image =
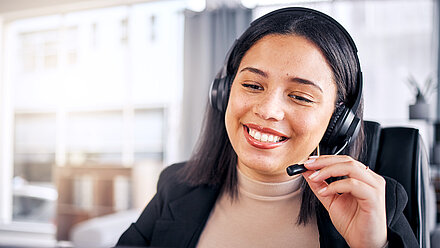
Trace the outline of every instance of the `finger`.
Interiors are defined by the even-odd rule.
[[[380,202],[380,203],[384,202],[384,190],[376,189],[361,181],[351,178],[347,178],[345,179],[339,180],[332,183],[322,190],[317,193],[322,197],[326,197],[333,196],[341,194],[350,194],[357,199],[360,204],[361,209],[368,211],[376,206],[381,205],[376,203]]]
[[[307,169],[312,170],[319,170],[329,165],[333,164],[346,162],[351,161],[355,161],[354,159],[349,156],[345,155],[323,155],[318,157],[314,156],[310,156],[308,160],[304,162],[304,165]]]
[[[379,184],[377,183],[383,181],[383,177],[377,174],[366,166],[360,162],[355,160],[349,156],[345,155],[324,155],[319,157],[310,157],[310,159],[304,163],[305,167],[310,170],[321,170],[332,165],[340,163],[345,163],[352,166],[348,166],[345,170],[340,172],[342,174],[335,174],[339,172],[337,169],[331,176],[335,177],[340,176],[345,176],[355,177],[360,180],[362,180],[362,178],[366,178],[366,182],[373,186]],[[354,173],[356,173],[350,176],[348,170]]]
[[[325,180],[331,177],[343,177],[345,176],[359,180],[373,187],[378,187],[379,185],[378,179],[375,175],[375,173],[370,170],[362,164],[356,161],[352,160],[351,161],[347,161],[340,163],[329,165],[325,167],[320,170],[315,172],[309,176],[310,180],[317,182]]]

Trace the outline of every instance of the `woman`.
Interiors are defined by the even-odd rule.
[[[384,179],[357,160],[361,154],[363,141],[361,88],[362,79],[355,46],[348,34],[336,21],[319,12],[302,8],[287,8],[272,12],[254,21],[236,42],[227,58],[227,63],[214,82],[211,92],[211,103],[208,107],[202,136],[197,149],[188,162],[171,166],[163,171],[159,180],[157,193],[137,221],[121,237],[117,245],[132,246],[206,247],[328,247],[417,247],[417,242],[411,229],[402,212],[406,202],[404,189],[392,179]],[[285,171],[291,164],[303,164],[302,175],[289,176]],[[332,155],[341,151],[348,155]],[[319,150],[328,155],[320,155]]]

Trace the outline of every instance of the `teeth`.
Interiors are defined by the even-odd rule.
[[[261,133],[257,131],[256,130],[254,138],[258,140],[262,139],[261,138]]]
[[[278,142],[280,141],[282,137],[269,134],[263,133],[260,132],[254,129],[248,128],[249,130],[249,135],[255,139],[260,141],[263,142]]]

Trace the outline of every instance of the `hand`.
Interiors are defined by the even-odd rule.
[[[385,201],[385,179],[371,170],[361,163],[348,156],[338,155],[325,155],[318,157],[312,157],[305,163],[305,167],[309,170],[303,174],[310,187],[319,200],[328,211],[332,222],[338,231],[344,238],[350,247],[383,247],[387,241],[387,231]],[[328,184],[324,181],[331,177],[345,177],[345,178]]]

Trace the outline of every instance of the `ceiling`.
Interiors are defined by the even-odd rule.
[[[109,7],[113,6],[133,4],[152,1],[161,1],[159,0],[0,0],[0,20],[6,21],[11,21],[22,18],[26,18],[36,16],[48,15],[58,13],[75,11],[87,9]]]
[[[82,2],[86,2],[91,0],[0,0],[0,13],[13,12],[32,9],[39,8],[51,7],[55,5],[61,5]]]

